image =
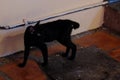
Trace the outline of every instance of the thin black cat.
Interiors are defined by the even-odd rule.
[[[64,57],[68,57],[69,60],[73,60],[75,59],[76,51],[76,45],[72,43],[74,42],[71,41],[71,35],[72,29],[76,29],[79,28],[80,24],[79,26],[79,23],[76,22],[71,20],[57,20],[55,21],[42,24],[38,24],[41,22],[39,20],[35,26],[31,26],[27,27],[27,28],[24,34],[24,47],[25,45],[24,59],[22,63],[18,65],[20,66],[18,67],[24,67],[26,65],[29,54],[30,48],[32,46],[36,47],[40,49],[42,53],[44,63],[43,61],[42,65],[44,66],[48,64],[48,54],[47,45],[44,43],[49,42],[50,42],[54,40],[56,40],[63,45],[66,46],[66,51],[63,55]],[[69,57],[68,54],[71,48],[72,52],[72,53]]]

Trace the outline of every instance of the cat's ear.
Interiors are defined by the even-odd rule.
[[[35,24],[35,27],[39,26],[40,21],[36,21],[38,22]]]

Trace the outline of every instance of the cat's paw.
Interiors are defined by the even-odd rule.
[[[41,62],[41,66],[46,67],[44,66],[48,66],[48,63],[44,63],[46,62],[42,63]]]
[[[75,60],[75,57],[71,56],[67,58],[69,59],[67,60],[71,60],[71,61]]]
[[[20,63],[19,65],[18,63],[18,67],[22,68],[25,67],[25,64]]]

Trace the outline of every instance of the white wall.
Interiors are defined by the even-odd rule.
[[[45,18],[45,17],[51,15],[49,16],[54,15],[54,13],[62,12],[63,11],[74,8],[87,5],[90,4],[96,3],[99,2],[103,1],[101,0],[28,0],[30,1],[26,0],[0,0],[0,25],[8,25],[13,26],[19,24],[21,24],[23,19],[29,20],[30,21],[37,20]],[[98,8],[91,9],[77,13],[62,17],[57,18],[57,19],[61,19],[62,18],[75,20],[79,22],[80,24],[81,22],[81,27],[78,32],[80,31],[81,32],[86,31],[86,30],[95,28],[100,26],[102,22],[103,14],[103,9],[102,7],[98,7]]]

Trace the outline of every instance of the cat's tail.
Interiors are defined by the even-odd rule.
[[[66,20],[66,23],[70,24],[68,25],[72,27],[72,29],[76,29],[80,27],[80,24],[78,22],[70,20]]]
[[[74,21],[70,21],[71,25],[72,28],[75,29],[79,28],[80,26],[80,24],[79,23]]]

